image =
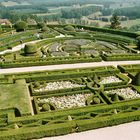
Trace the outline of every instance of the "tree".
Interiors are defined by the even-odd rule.
[[[120,29],[121,28],[120,24],[121,26],[120,19],[116,14],[113,14],[112,18],[111,19],[111,24],[110,28],[115,29]]]
[[[27,27],[27,23],[23,21],[19,21],[14,25],[16,26],[14,26],[17,32],[24,31],[25,31],[25,30]]]

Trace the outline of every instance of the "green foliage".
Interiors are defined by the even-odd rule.
[[[37,25],[39,29],[41,29],[47,25],[43,22],[39,22]]]
[[[35,88],[39,88],[40,87],[40,83],[39,82],[35,82],[34,85]]]
[[[94,97],[93,99],[93,103],[98,104],[102,103],[101,102],[101,101],[98,97]]]
[[[93,101],[93,95],[89,96],[86,100],[86,105],[91,105],[91,104]]]
[[[68,31],[75,31],[75,28],[73,26],[69,25],[67,26],[65,26],[64,29]]]
[[[26,44],[24,48],[24,52],[27,56],[28,55],[37,53],[37,48],[36,44]]]
[[[135,85],[140,86],[140,72],[138,72],[135,77],[134,80]]]
[[[136,38],[138,42],[137,41],[137,45],[140,51],[140,36],[139,36]]]
[[[27,27],[27,23],[23,21],[19,21],[14,25],[16,26],[14,26],[17,32],[24,31],[25,31],[25,30]]]
[[[50,105],[46,103],[42,105],[42,111],[50,111]]]
[[[117,94],[116,93],[112,95],[112,101],[118,102],[119,100],[119,98]]]
[[[2,28],[0,24],[0,32],[2,32]]]
[[[41,28],[41,31],[45,32],[49,31],[49,28],[46,26],[45,26]]]
[[[110,28],[115,29],[120,29],[120,24],[121,24],[119,20],[120,20],[118,16],[115,14],[114,14],[111,19],[111,24]]]

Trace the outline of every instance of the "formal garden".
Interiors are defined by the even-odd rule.
[[[40,71],[24,73],[6,74],[0,74],[0,89],[1,87],[0,96],[0,139],[4,140],[13,139],[35,139],[45,137],[55,136],[78,132],[99,128],[103,127],[116,125],[129,122],[134,121],[140,120],[140,82],[139,77],[140,75],[138,69],[134,71],[136,74],[132,77],[131,73],[134,69],[139,67],[139,65],[121,65],[117,68],[113,66],[97,67],[85,68],[73,69],[69,69],[50,71]],[[125,70],[129,68],[129,72]]]
[[[140,60],[139,41],[139,33],[134,33],[116,30],[110,29],[92,27],[76,25],[39,25],[29,26],[26,30],[21,32],[13,30],[9,32],[5,36],[5,33],[1,34],[0,43],[0,64],[1,68],[24,67],[32,66],[49,65],[59,64],[78,63],[90,62],[111,61],[115,61],[136,60]]]
[[[95,66],[87,68],[64,69],[62,70],[25,72],[16,73],[0,74],[0,140],[10,140],[36,139],[40,138],[62,135],[90,130],[110,126],[118,125],[124,123],[140,120],[140,64],[134,65],[103,66],[97,67]],[[69,64],[91,62],[117,61],[140,60],[140,34],[111,29],[92,27],[77,25],[43,25],[41,24],[29,26],[24,29],[20,28],[19,24],[15,24],[16,28],[5,27],[5,32],[0,34],[0,68],[12,68],[21,67],[42,66],[60,64]]]

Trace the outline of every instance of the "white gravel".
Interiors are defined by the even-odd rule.
[[[45,98],[43,99],[38,98],[37,102],[40,103],[51,103],[55,104],[58,109],[64,109],[76,107],[82,107],[86,106],[85,100],[86,102],[87,97],[88,97],[92,94],[76,94],[74,95],[70,95],[58,97]]]
[[[126,99],[133,99],[140,98],[140,94],[135,90],[133,90],[129,87],[125,88],[122,88],[113,90],[105,91],[106,94],[115,94],[115,93],[119,95],[124,97]]]
[[[118,78],[114,76],[108,76],[110,77],[105,77],[98,83],[103,84],[105,84],[117,82],[121,82],[123,81]]]
[[[34,89],[35,92],[49,91],[61,89],[73,88],[77,87],[81,87],[84,85],[75,84],[69,81],[60,81],[58,82],[51,82],[47,83],[47,85],[39,89]]]

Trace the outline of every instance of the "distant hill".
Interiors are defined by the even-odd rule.
[[[21,5],[30,5],[30,3],[26,1],[22,2],[18,0],[8,0],[10,1],[4,0],[0,0],[1,4],[2,5],[6,7],[14,6]]]

